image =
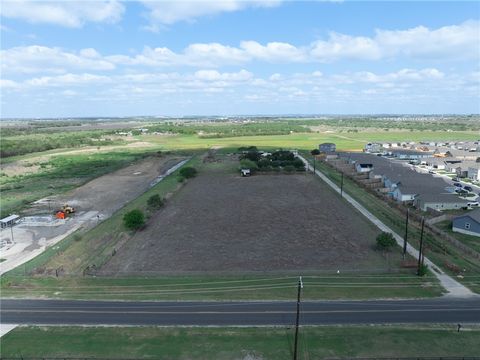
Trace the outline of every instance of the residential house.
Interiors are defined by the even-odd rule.
[[[437,194],[433,194],[422,194],[415,198],[414,203],[415,206],[423,211],[427,211],[429,209],[440,211],[447,210],[455,210],[465,208],[467,208],[469,201],[460,198],[454,194],[449,194],[443,193]]]
[[[469,179],[476,181],[480,181],[480,163],[476,163],[478,164],[475,166],[469,166],[467,175]]]
[[[459,216],[453,219],[452,224],[452,231],[475,236],[480,237],[480,209],[476,209],[471,211],[464,215]]]
[[[373,170],[373,164],[369,163],[357,163],[355,164],[355,168],[357,172],[358,173],[367,173]]]
[[[319,145],[319,150],[322,152],[326,153],[335,152],[336,150],[336,144],[332,143],[323,143]]]

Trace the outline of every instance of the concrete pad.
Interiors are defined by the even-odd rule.
[[[17,324],[6,324],[0,323],[0,337],[2,337],[6,334],[11,331],[19,325]]]

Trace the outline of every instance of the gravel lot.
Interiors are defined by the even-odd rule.
[[[170,200],[166,206],[151,218],[146,229],[133,236],[102,269],[104,275],[150,273],[180,274],[202,272],[212,273],[285,271],[346,270],[379,270],[387,267],[387,262],[382,254],[373,249],[378,230],[321,182],[310,174],[280,175],[256,175],[245,179],[232,171],[233,160],[224,160],[223,163],[207,164],[196,178],[192,179]]]

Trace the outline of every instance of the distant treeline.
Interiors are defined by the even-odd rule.
[[[392,129],[414,130],[421,131],[475,131],[480,130],[480,118],[474,116],[468,117],[433,120],[399,120],[387,119],[365,118],[350,118],[316,119],[297,119],[285,120],[289,124],[297,124],[309,126],[318,126],[348,128],[360,129],[365,128]]]
[[[60,148],[71,148],[83,146],[99,146],[110,145],[122,142],[101,138],[107,133],[104,131],[89,131],[67,132],[60,132],[48,134],[44,133],[4,137],[2,129],[2,138],[0,144],[0,155],[2,158],[27,154],[29,153],[45,151]]]
[[[168,123],[150,126],[147,126],[150,132],[155,132],[181,134],[197,135],[202,138],[219,138],[245,136],[272,135],[286,135],[292,133],[300,133],[311,132],[311,130],[301,124],[288,121],[270,121],[268,122],[242,123],[205,123],[201,124],[187,123]]]

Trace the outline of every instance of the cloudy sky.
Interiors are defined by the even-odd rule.
[[[179,1],[2,1],[1,11],[1,117],[54,117],[160,115],[294,114],[423,113],[480,113],[480,3],[476,1],[463,2],[321,1]]]

